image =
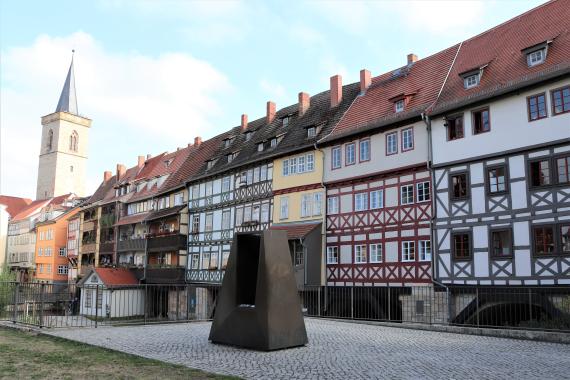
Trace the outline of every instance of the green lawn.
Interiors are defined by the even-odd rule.
[[[4,328],[0,328],[0,379],[158,379],[162,380],[171,379],[234,379],[232,378],[211,374],[177,365],[169,364],[154,360],[146,359],[131,355],[56,338]]]

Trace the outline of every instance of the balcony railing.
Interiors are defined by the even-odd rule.
[[[145,247],[145,239],[141,238],[137,239],[133,239],[123,240],[118,242],[117,251],[117,252],[132,251],[144,251]]]
[[[88,242],[86,243],[82,243],[80,250],[80,253],[91,253],[95,252],[95,248],[96,244],[93,242]]]
[[[186,271],[186,278],[187,282],[192,283],[200,283],[217,284],[221,284],[224,276],[225,270],[195,270],[191,269]]]
[[[89,231],[91,231],[95,229],[96,225],[96,221],[92,220],[90,221],[85,221],[83,225],[83,230],[84,232]]]
[[[115,244],[114,242],[105,242],[100,244],[99,251],[101,253],[112,253],[114,252]]]
[[[174,251],[187,248],[187,236],[176,233],[164,236],[148,235],[147,250],[149,252],[153,252]]]

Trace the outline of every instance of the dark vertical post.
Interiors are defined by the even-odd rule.
[[[40,301],[39,320],[39,326],[40,328],[43,327],[43,316],[44,304],[44,300],[45,284],[42,283],[40,287]]]
[[[178,321],[179,319],[179,313],[180,295],[180,288],[179,286],[175,286],[176,290],[176,319],[174,320]]]
[[[96,285],[95,309],[96,309],[95,324],[95,328],[99,327],[98,326],[98,314],[99,308],[98,299],[99,289],[99,285]]]
[[[147,321],[147,317],[148,301],[148,287],[146,283],[144,285],[145,289],[144,306],[144,323],[146,326]]]
[[[530,288],[528,289],[529,305],[529,319],[531,322],[533,317],[532,306],[532,289]]]
[[[477,325],[478,327],[480,322],[479,319],[479,289],[480,288],[476,287],[476,315]]]
[[[388,295],[388,302],[387,306],[388,310],[388,321],[391,321],[391,289],[388,285],[387,289]]]
[[[17,319],[17,303],[19,290],[19,286],[20,286],[19,282],[16,282],[15,285],[14,289],[13,306],[13,323],[16,323]]]
[[[352,286],[351,289],[350,299],[351,301],[351,319],[354,319],[354,286]]]
[[[317,316],[321,317],[321,294],[322,288],[320,287],[316,290],[318,290],[317,297],[318,304],[317,309]]]

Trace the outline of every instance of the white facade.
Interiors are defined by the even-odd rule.
[[[443,282],[457,284],[503,285],[541,285],[570,284],[570,241],[565,228],[570,225],[570,184],[564,171],[568,170],[566,160],[570,155],[570,113],[553,114],[551,90],[570,85],[570,78],[477,106],[489,108],[490,131],[478,134],[472,132],[472,108],[450,113],[450,117],[463,115],[464,137],[449,141],[443,118],[439,117],[432,121],[433,141],[434,179],[436,190],[436,222],[435,226],[437,257],[436,268],[437,278]],[[528,97],[545,93],[546,113],[543,118],[531,121],[529,114]],[[466,183],[466,189],[461,191],[462,183]]]
[[[139,289],[135,287],[117,287],[107,288],[94,272],[86,280],[81,288],[80,307],[80,315],[102,318],[119,318],[139,316],[144,316],[145,294],[144,289]]]

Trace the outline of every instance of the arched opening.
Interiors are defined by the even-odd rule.
[[[70,141],[69,146],[70,151],[77,152],[78,150],[78,135],[76,131],[73,131],[70,137]]]
[[[51,151],[53,147],[53,130],[50,129],[48,133],[47,146],[48,151]]]

